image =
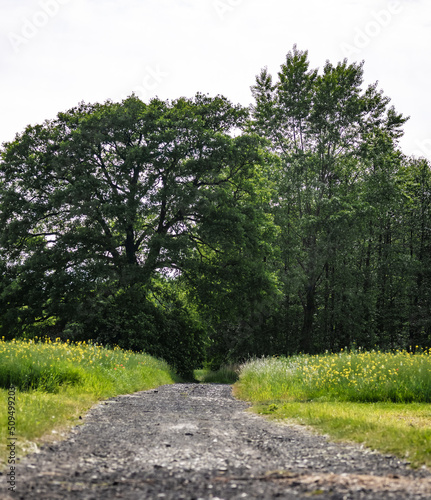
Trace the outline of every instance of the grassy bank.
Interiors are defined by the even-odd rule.
[[[6,443],[9,435],[8,416],[15,418],[17,453],[18,458],[31,449],[42,439],[54,438],[77,422],[80,416],[96,402],[120,394],[133,392],[175,382],[176,377],[168,365],[147,355],[114,349],[106,349],[98,346],[81,343],[75,345],[47,340],[0,342],[0,408],[0,464],[4,464],[9,454]],[[14,400],[8,397],[13,386]]]
[[[390,353],[358,351],[318,356],[298,356],[287,358],[271,358],[251,361],[241,368],[239,381],[235,386],[235,395],[255,403],[254,411],[279,419],[284,419],[311,426],[335,439],[354,441],[386,453],[392,453],[411,462],[413,466],[431,465],[431,357],[429,351],[414,354],[404,351]]]

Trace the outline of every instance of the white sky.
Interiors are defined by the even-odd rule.
[[[431,158],[431,138],[429,89],[431,80],[431,0],[0,0],[0,143],[10,140],[28,124],[40,123],[81,102],[103,102],[108,99],[121,100],[134,92],[146,101],[156,95],[163,99],[174,99],[182,96],[193,97],[196,92],[224,95],[232,101],[247,105],[252,102],[250,87],[264,65],[275,75],[295,42],[300,50],[308,50],[311,67],[322,67],[328,58],[334,64],[347,57],[350,62],[365,60],[365,81],[372,84],[376,79],[397,110],[410,117],[401,144],[404,153]]]

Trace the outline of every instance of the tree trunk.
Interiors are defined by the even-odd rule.
[[[312,349],[313,324],[316,307],[315,302],[315,285],[309,285],[306,290],[306,295],[305,300],[303,304],[304,315],[303,320],[303,325],[301,333],[300,344],[300,351],[306,353],[310,353]]]

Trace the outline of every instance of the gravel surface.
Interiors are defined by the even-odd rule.
[[[84,419],[84,424],[73,429],[67,440],[44,446],[39,453],[23,458],[17,468],[16,491],[8,497],[4,472],[1,478],[0,498],[27,499],[177,499],[259,499],[282,498],[288,499],[317,498],[338,500],[349,499],[431,499],[431,474],[427,469],[411,470],[407,464],[391,456],[382,455],[353,445],[336,444],[299,426],[274,423],[247,411],[247,404],[232,398],[230,386],[213,384],[175,384],[148,391],[117,397],[94,406]]]

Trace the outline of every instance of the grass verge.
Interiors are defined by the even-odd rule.
[[[414,468],[424,465],[431,468],[431,409],[429,404],[375,403],[331,402],[312,402],[272,403],[253,406],[254,411],[260,414],[269,415],[274,418],[310,426],[322,433],[331,436],[333,440],[355,442],[384,453],[392,454],[411,463]]]
[[[385,453],[389,453],[408,461],[414,467],[424,466],[431,467],[431,413],[430,396],[431,392],[430,375],[431,369],[429,352],[422,352],[414,355],[406,352],[388,353],[358,353],[331,354],[320,356],[298,356],[287,358],[255,360],[242,366],[239,381],[234,386],[235,396],[255,403],[254,411],[278,419],[282,419],[312,427],[336,440],[356,442]]]
[[[178,378],[166,363],[146,355],[118,349],[108,349],[84,343],[76,345],[48,341],[24,341],[0,342],[0,468],[5,464],[10,456],[10,451],[7,446],[11,423],[15,424],[16,456],[20,458],[44,441],[57,439],[75,424],[79,422],[79,417],[98,401],[121,394],[134,392],[176,382]],[[11,385],[15,396],[12,406],[8,396]]]

